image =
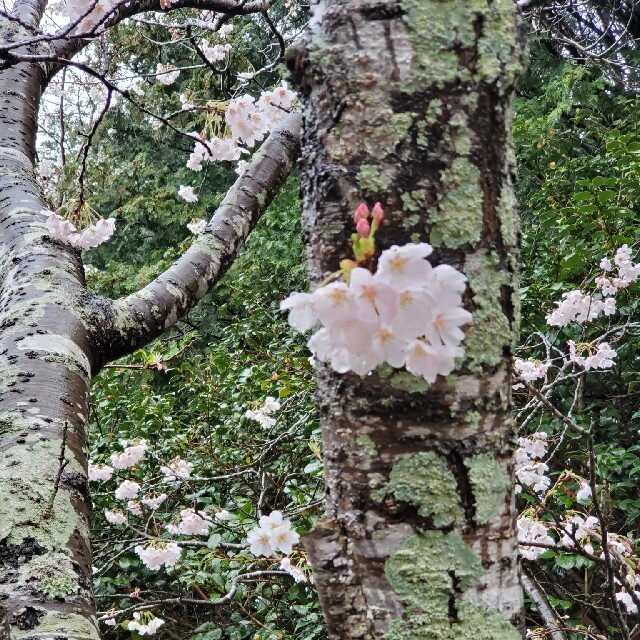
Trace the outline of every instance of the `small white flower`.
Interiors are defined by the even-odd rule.
[[[115,497],[120,500],[131,499],[136,498],[140,489],[140,485],[134,481],[125,480],[115,491]]]
[[[187,202],[194,203],[198,201],[198,197],[191,186],[180,185],[178,192],[178,195]]]

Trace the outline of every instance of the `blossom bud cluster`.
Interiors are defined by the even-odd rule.
[[[547,527],[541,522],[530,518],[526,516],[520,516],[517,521],[518,529],[518,538],[521,554],[525,559],[534,560],[548,549],[543,547],[531,546],[526,543],[533,543],[549,545],[555,545],[555,540],[549,536]]]
[[[428,243],[392,247],[381,254],[375,275],[363,267],[351,268],[348,282],[335,282],[318,288],[312,293],[294,293],[281,303],[281,308],[290,311],[289,324],[302,333],[320,323],[321,327],[309,340],[308,346],[316,358],[329,363],[333,369],[341,373],[351,371],[364,376],[383,363],[399,368],[404,366],[410,372],[433,383],[439,375],[448,375],[455,368],[455,359],[465,355],[460,345],[464,337],[461,327],[471,322],[471,314],[462,307],[462,294],[466,285],[466,276],[449,265],[432,266],[425,258],[434,250]]]
[[[255,410],[247,410],[245,414],[246,418],[256,421],[264,428],[269,428],[275,425],[276,420],[270,416],[279,410],[281,406],[279,402],[273,397],[267,397],[262,406]]]
[[[519,448],[515,451],[516,473],[516,478],[520,484],[516,484],[515,491],[518,495],[522,490],[522,485],[532,488],[536,493],[547,489],[550,485],[550,479],[546,474],[548,470],[548,465],[540,461],[535,462],[547,454],[547,434],[543,432],[538,432],[529,437],[523,437],[519,438]]]
[[[177,525],[169,524],[166,528],[169,533],[176,535],[203,535],[207,534],[212,522],[203,512],[197,512],[192,509],[185,509],[180,511],[181,520]]]
[[[297,532],[291,528],[291,522],[282,516],[281,512],[277,511],[273,511],[269,516],[262,516],[259,521],[259,526],[255,528],[248,533],[247,542],[250,546],[251,553],[256,556],[264,556],[269,557],[274,555],[276,551],[280,551],[288,556],[293,550],[293,545],[299,541],[299,536]]]
[[[171,542],[167,542],[156,540],[146,547],[139,545],[135,547],[135,551],[145,565],[150,569],[154,570],[164,566],[172,566],[177,563],[181,555],[182,551],[178,544]]]
[[[53,211],[43,210],[42,213],[47,216],[46,225],[48,230],[55,239],[70,245],[75,248],[82,249],[89,249],[97,246],[107,241],[113,234],[115,230],[115,218],[100,219],[97,223],[89,226],[78,232],[76,226]]]
[[[578,345],[571,339],[568,343],[570,351],[570,360],[583,367],[587,371],[591,369],[607,369],[613,367],[615,363],[613,359],[617,356],[617,352],[610,347],[609,343],[603,342],[595,346],[588,343],[582,343]],[[587,356],[578,355],[578,350],[588,353],[592,354]]]
[[[201,171],[203,161],[235,161],[240,159],[242,153],[249,153],[242,145],[250,149],[279,123],[286,116],[296,97],[295,93],[288,89],[285,82],[274,90],[263,92],[258,100],[247,94],[230,101],[225,113],[226,137],[215,136],[207,140],[202,134],[190,134],[198,140],[186,166],[195,171]]]
[[[516,358],[514,363],[515,371],[521,379],[527,382],[532,382],[539,379],[544,378],[551,363],[543,363],[537,360],[525,360]]]

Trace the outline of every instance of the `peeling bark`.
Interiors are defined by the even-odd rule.
[[[360,202],[382,202],[386,217],[378,236],[381,250],[395,244],[425,241],[435,246],[435,263],[446,262],[466,273],[469,283],[464,302],[475,318],[465,340],[466,357],[454,374],[429,386],[422,379],[383,367],[366,377],[337,374],[318,366],[318,400],[323,430],[327,492],[326,518],[305,540],[332,639],[506,640],[518,638],[525,632],[516,539],[512,452],[514,436],[510,413],[511,349],[517,327],[517,230],[512,191],[514,160],[510,137],[512,91],[522,64],[523,37],[512,0],[315,0],[304,46],[289,55],[289,65],[303,94],[303,220],[309,247],[311,279],[316,284],[338,269],[340,259],[351,256],[352,213]]]

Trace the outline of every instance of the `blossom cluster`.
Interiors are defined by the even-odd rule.
[[[141,488],[139,483],[132,481],[124,480],[115,491],[115,497],[120,500],[136,498]]]
[[[280,568],[287,572],[296,582],[300,583],[307,582],[307,578],[304,572],[298,567],[292,563],[290,557],[285,557],[280,560],[279,564]]]
[[[272,397],[267,397],[263,404],[255,410],[247,410],[245,414],[246,418],[256,421],[264,428],[269,428],[276,424],[276,420],[270,416],[279,410],[282,405]]]
[[[299,541],[299,536],[297,532],[292,529],[290,521],[282,516],[281,512],[277,511],[273,511],[269,516],[262,516],[259,520],[259,526],[250,531],[247,538],[251,553],[256,556],[263,556],[268,557],[273,556],[276,551],[280,551],[288,556],[293,551],[293,545]]]
[[[205,231],[207,225],[207,221],[203,219],[190,223],[186,225],[189,231],[195,235],[199,235]]]
[[[515,371],[521,379],[527,382],[532,382],[541,378],[544,378],[550,365],[549,363],[543,363],[537,360],[527,360],[516,358],[514,364]]]
[[[147,440],[142,439],[133,442],[130,446],[126,440],[122,440],[121,443],[124,448],[124,452],[118,452],[111,454],[110,459],[114,468],[119,469],[123,469],[133,467],[142,461],[148,448]]]
[[[100,463],[95,464],[90,461],[88,465],[88,477],[89,481],[106,481],[110,480],[114,472],[113,468],[107,465]]]
[[[43,210],[42,213],[47,216],[46,225],[48,230],[55,239],[70,245],[75,248],[82,249],[89,249],[97,246],[107,241],[113,234],[115,230],[115,218],[100,219],[94,224],[90,225],[79,232],[74,224],[53,211]]]
[[[289,311],[289,323],[301,333],[319,324],[321,328],[309,340],[308,346],[317,359],[330,363],[332,368],[342,374],[350,370],[364,376],[383,363],[399,368],[404,366],[410,372],[433,383],[439,375],[448,375],[455,368],[455,359],[465,355],[460,345],[464,337],[461,327],[471,322],[471,314],[462,307],[462,293],[466,286],[466,276],[449,265],[432,266],[425,258],[432,253],[432,247],[424,242],[392,247],[382,252],[375,275],[361,266],[350,269],[348,282],[334,282],[318,288],[312,293],[294,293],[281,303],[281,308]]]
[[[178,195],[187,202],[194,203],[198,201],[198,196],[194,193],[193,187],[189,186],[180,185],[178,192]]]
[[[158,630],[165,622],[165,621],[160,618],[156,617],[149,618],[147,613],[146,622],[144,622],[140,612],[134,612],[133,617],[134,619],[130,622],[127,627],[129,631],[137,631],[138,634],[143,635],[154,635]]]
[[[68,17],[71,22],[80,21],[76,27],[77,33],[86,33],[102,26],[107,15],[119,4],[118,0],[77,0],[64,0],[61,9],[62,15]]]
[[[603,300],[596,299],[589,295],[585,295],[579,289],[563,294],[563,301],[556,303],[557,308],[547,316],[547,323],[551,326],[563,327],[573,322],[582,323],[595,320],[603,313],[607,316],[613,315],[616,310],[616,303],[615,299],[610,297]]]
[[[207,534],[212,522],[203,512],[198,512],[193,509],[185,509],[180,511],[180,520],[177,525],[169,524],[166,528],[169,533],[176,535],[203,535]]]
[[[578,345],[571,339],[568,343],[570,351],[570,360],[583,367],[587,371],[591,369],[607,369],[615,365],[614,360],[617,354],[615,350],[610,347],[609,343],[603,342],[595,346],[588,343],[582,343]],[[590,353],[586,356],[578,355],[578,349],[582,353]]]
[[[538,432],[529,437],[523,437],[519,438],[519,448],[515,451],[516,473],[516,478],[519,484],[516,484],[515,490],[516,494],[522,491],[522,485],[532,488],[536,493],[547,489],[550,484],[550,479],[546,474],[548,470],[548,465],[538,460],[547,454],[547,434],[543,432]]]
[[[532,546],[526,543],[542,544],[551,546],[555,545],[555,540],[549,536],[547,527],[541,522],[530,518],[526,516],[520,516],[517,521],[518,531],[518,539],[521,555],[526,559],[533,560],[546,551],[545,547]]]
[[[167,466],[161,466],[160,469],[161,473],[165,476],[165,482],[173,482],[179,480],[185,480],[190,478],[193,468],[193,464],[178,457],[177,457],[169,462]]]
[[[136,546],[134,550],[144,564],[150,569],[154,570],[164,566],[174,566],[178,561],[181,556],[182,551],[178,544],[159,540],[154,540],[152,543],[145,547],[141,545]]]
[[[203,161],[235,161],[240,159],[242,153],[249,153],[242,145],[250,149],[258,142],[286,116],[296,97],[295,93],[288,89],[285,82],[274,90],[263,92],[258,100],[247,94],[231,100],[225,112],[225,122],[227,133],[224,137],[214,136],[208,139],[202,134],[192,133],[197,142],[186,166],[195,171],[201,171]]]
[[[158,81],[167,86],[172,84],[176,81],[180,74],[180,70],[174,66],[170,64],[164,64],[158,63],[156,69],[156,74]]]
[[[610,276],[602,276],[596,279],[596,284],[601,290],[603,295],[615,295],[619,289],[624,289],[637,280],[640,275],[640,263],[634,263],[631,259],[631,249],[625,244],[617,250],[614,259],[614,263],[617,268],[617,277],[612,275],[613,265],[610,259],[604,257],[600,263],[600,267]]]

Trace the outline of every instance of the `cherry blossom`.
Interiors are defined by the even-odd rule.
[[[134,550],[144,564],[150,569],[154,570],[163,566],[172,566],[176,564],[180,557],[182,552],[181,548],[176,543],[155,540],[145,548],[141,545],[136,546]]]
[[[187,202],[194,203],[198,201],[198,196],[194,192],[193,187],[189,186],[180,185],[178,192],[178,195]]]
[[[514,364],[515,370],[520,378],[525,381],[531,382],[544,377],[551,363],[545,363],[535,360],[525,360],[516,358]]]
[[[123,452],[119,453],[119,452],[114,453],[109,457],[114,468],[119,469],[129,468],[138,464],[144,457],[148,446],[146,440],[142,439],[135,442],[131,445],[127,446],[127,441],[121,441],[121,444],[125,447]]]
[[[53,211],[43,210],[42,213],[47,216],[46,225],[48,230],[54,238],[75,248],[82,249],[89,249],[97,246],[107,241],[113,234],[115,230],[115,218],[100,219],[94,224],[87,227],[81,231],[77,231],[76,226]]]
[[[146,495],[139,501],[144,505],[153,510],[158,509],[161,504],[165,501],[167,497],[167,493],[162,493],[156,496],[150,495]]]
[[[127,522],[127,518],[122,511],[118,510],[109,510],[105,509],[104,514],[107,521],[111,524],[115,525],[119,525],[123,524]]]
[[[528,560],[534,560],[548,549],[542,547],[530,546],[526,543],[535,543],[549,545],[555,545],[555,540],[548,535],[548,529],[542,522],[534,520],[526,516],[522,516],[518,518],[518,539],[521,555]]]
[[[202,234],[205,230],[207,225],[207,221],[203,219],[195,222],[189,223],[186,225],[190,232],[196,235]]]
[[[158,630],[165,622],[165,621],[157,617],[153,617],[149,619],[148,614],[147,614],[146,622],[141,622],[142,617],[140,612],[134,612],[133,615],[134,620],[130,622],[126,628],[130,631],[137,631],[138,634],[143,635],[154,635]]]
[[[292,564],[291,559],[287,557],[285,557],[280,560],[279,564],[280,568],[287,572],[296,582],[300,583],[307,582],[306,574],[297,566]]]
[[[188,479],[191,475],[193,464],[178,457],[177,457],[169,462],[167,466],[161,466],[160,469],[161,473],[165,476],[165,482],[170,482],[175,481],[178,479]]]
[[[88,471],[88,477],[89,481],[108,481],[112,476],[115,470],[111,467],[102,463],[93,463],[89,460]]]
[[[115,497],[120,500],[123,500],[132,498],[136,498],[140,490],[140,484],[129,480],[125,480],[115,491]]]
[[[273,511],[269,516],[262,516],[259,521],[259,526],[250,531],[247,538],[247,542],[250,546],[251,553],[256,556],[272,556],[278,550],[287,555],[291,553],[293,549],[293,545],[299,541],[299,536],[296,531],[291,528],[291,522],[282,516],[281,512],[277,511]]]
[[[334,282],[319,287],[312,293],[294,293],[281,303],[281,309],[289,311],[289,323],[300,333],[320,325],[319,330],[309,339],[308,346],[317,359],[328,363],[339,374],[351,371],[365,376],[383,363],[399,368],[404,366],[411,373],[433,383],[439,375],[447,375],[454,370],[456,358],[465,356],[460,344],[464,337],[463,327],[471,321],[471,314],[463,308],[461,294],[467,285],[465,276],[449,265],[432,266],[425,258],[432,253],[432,247],[425,243],[392,247],[381,254],[375,275],[363,267],[348,266],[348,281]],[[354,215],[354,220],[362,221],[370,214],[366,205],[360,205]],[[382,215],[374,206],[372,232]],[[369,238],[361,240],[358,250],[366,257],[369,248],[361,244]]]
[[[167,530],[174,535],[206,535],[212,523],[208,517],[204,517],[204,512],[197,512],[192,509],[185,509],[180,511],[180,515],[181,519],[178,525],[167,525]]]
[[[177,79],[180,74],[180,70],[175,68],[172,64],[162,64],[158,63],[156,69],[156,76],[158,81],[167,86],[172,84]]]

